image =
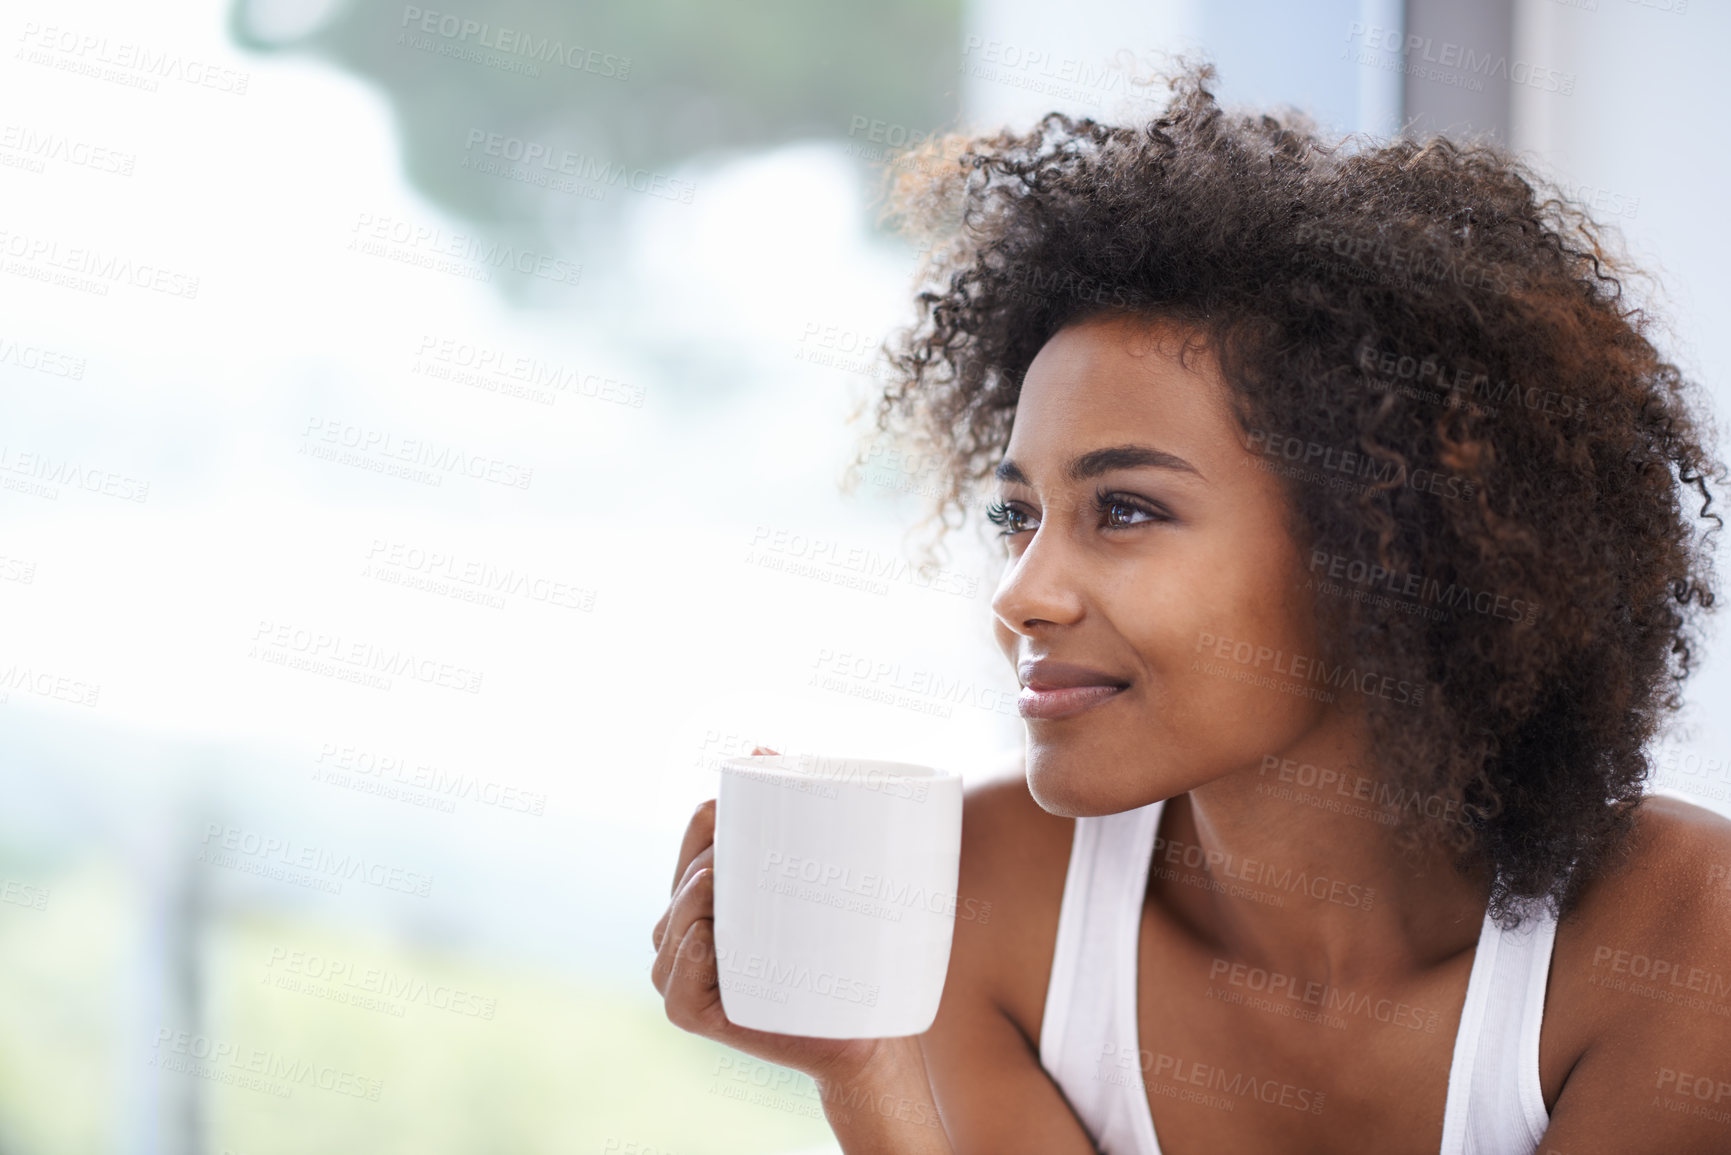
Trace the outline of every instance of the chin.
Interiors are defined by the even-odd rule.
[[[1055,816],[1068,818],[1091,817],[1132,810],[1183,792],[1188,786],[1176,782],[1166,789],[1145,781],[1128,780],[1101,772],[1102,767],[1117,764],[1121,771],[1124,761],[1115,757],[1065,755],[1035,742],[1027,746],[1026,779],[1030,794],[1041,808]]]
[[[1031,797],[1046,811],[1058,817],[1073,818],[1106,814],[1134,807],[1118,805],[1101,790],[1106,784],[1098,773],[1088,773],[1085,760],[1064,757],[1048,751],[1043,753],[1034,747],[1029,749],[1026,776]]]

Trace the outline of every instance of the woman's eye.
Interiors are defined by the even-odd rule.
[[[1105,504],[1104,510],[1108,526],[1115,527],[1131,524],[1130,520],[1135,514],[1140,512],[1124,502],[1110,501]]]
[[[1159,510],[1127,495],[1101,492],[1096,495],[1096,505],[1104,520],[1106,528],[1128,528],[1138,525],[1171,521],[1170,516]],[[1138,515],[1145,519],[1141,521],[1129,520]]]
[[[1120,501],[1107,501],[1104,506],[1104,512],[1108,526],[1113,528],[1126,526],[1137,523],[1129,520],[1137,515],[1152,517],[1148,512],[1128,503]]]
[[[989,521],[1001,527],[1001,536],[1010,536],[1024,531],[1026,527],[1024,523],[1026,515],[1020,510],[998,501],[987,507],[986,516]]]
[[[1127,529],[1142,525],[1169,522],[1172,518],[1161,510],[1128,495],[1100,492],[1095,495],[1094,509],[1101,520],[1101,527],[1107,529]],[[1029,515],[1021,508],[997,501],[987,507],[986,518],[1000,527],[1000,536],[1009,537],[1031,529]]]

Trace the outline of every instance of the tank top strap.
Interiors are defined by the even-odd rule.
[[[1040,1033],[1040,1060],[1103,1155],[1160,1155],[1149,1112],[1137,1030],[1137,962],[1142,910],[1162,801],[1128,811],[1076,819]]]
[[[1482,925],[1452,1059],[1440,1155],[1534,1155],[1549,1124],[1539,1076],[1539,1040],[1556,928],[1556,914],[1548,909],[1525,917],[1517,928],[1505,931],[1487,912]]]

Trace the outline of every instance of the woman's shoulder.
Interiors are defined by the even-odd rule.
[[[1669,1094],[1689,1094],[1697,1077],[1714,1071],[1721,1080],[1731,1079],[1731,821],[1704,807],[1674,797],[1650,794],[1640,802],[1625,853],[1584,887],[1576,903],[1558,924],[1546,1007],[1555,1009],[1571,1060],[1563,1096],[1578,1105],[1602,1093],[1622,1102],[1635,1088],[1646,1087],[1662,1101]]]
[[[982,774],[970,780],[964,790],[964,857],[972,851],[979,864],[1009,869],[1030,866],[1036,869],[1048,868],[1053,854],[1061,852],[1067,862],[1075,820],[1054,815],[1042,808],[1032,796],[1027,783],[1022,750],[999,754]]]
[[[1616,862],[1586,884],[1567,922],[1601,937],[1645,937],[1654,948],[1724,947],[1731,930],[1731,821],[1711,810],[1675,796],[1654,794],[1641,799],[1627,844]]]
[[[962,850],[958,886],[957,945],[965,940],[971,979],[1013,1018],[1022,1030],[1036,1040],[1056,937],[1056,929],[1075,822],[1040,808],[1028,789],[1020,750],[997,758],[984,773],[969,780],[964,791]]]
[[[1056,915],[1056,907],[1046,908],[1061,897],[1075,820],[1050,814],[1035,801],[1028,789],[1021,752],[1000,756],[986,773],[969,781],[964,789],[962,852],[960,889],[972,883],[994,901],[994,909],[1001,909],[1005,922]]]

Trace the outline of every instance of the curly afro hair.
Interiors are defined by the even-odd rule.
[[[1446,845],[1457,868],[1490,875],[1492,916],[1515,923],[1538,902],[1563,912],[1624,849],[1649,768],[1645,751],[1698,659],[1700,613],[1713,605],[1712,536],[1721,526],[1709,484],[1727,480],[1693,384],[1651,344],[1652,318],[1624,299],[1631,269],[1591,218],[1503,150],[1482,142],[1324,140],[1304,115],[1227,115],[1209,90],[1213,66],[1179,67],[1158,119],[1130,128],[1051,112],[1027,133],[938,137],[897,163],[887,218],[931,245],[915,320],[886,343],[888,381],[876,403],[876,430],[937,464],[934,543],[964,521],[1007,443],[1023,377],[1037,350],[1065,324],[1108,313],[1172,321],[1210,353],[1228,385],[1245,444],[1285,477],[1293,536],[1311,562],[1325,659],[1434,687],[1417,709],[1368,695],[1364,704],[1375,773],[1415,795],[1448,799],[1461,821],[1437,824],[1406,810],[1390,835],[1409,852]],[[1359,484],[1327,484],[1318,460],[1347,464]]]

